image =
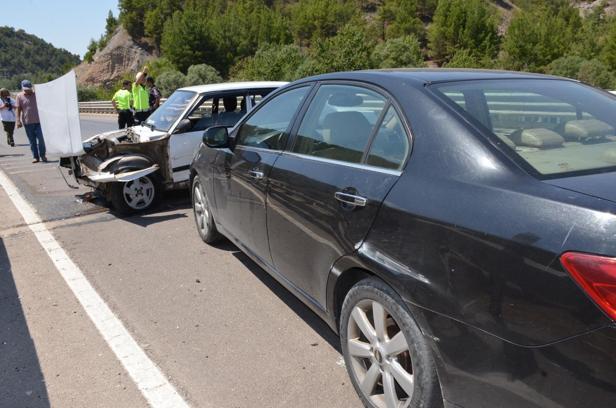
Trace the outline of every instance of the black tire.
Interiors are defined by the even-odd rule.
[[[191,198],[195,222],[200,238],[207,244],[212,245],[221,241],[223,237],[218,231],[212,214],[207,196],[198,176],[195,176],[192,183],[191,192]]]
[[[377,408],[375,399],[385,399],[385,374],[390,379],[395,379],[393,394],[401,401],[411,399],[410,408],[443,408],[443,402],[432,352],[419,328],[399,297],[387,284],[376,278],[368,278],[358,282],[348,293],[341,309],[340,330],[341,345],[346,366],[353,385],[364,405],[371,408]],[[363,337],[363,332],[356,323],[357,319],[351,316],[355,307],[366,311],[365,315],[373,327],[377,327],[372,312],[375,302],[381,304],[385,311],[386,340],[371,342],[367,337]],[[406,342],[406,351],[395,354],[389,354],[381,346],[395,337],[398,332],[402,333]],[[392,368],[394,364],[398,367],[402,367],[413,377],[412,386],[407,386],[413,395],[406,393],[394,374]],[[356,357],[351,355],[349,349],[349,335],[362,346],[370,345],[369,357]],[[360,386],[358,375],[365,375],[362,379],[377,378],[377,380],[365,382],[375,384],[370,393],[384,395],[367,395]],[[374,363],[378,372],[373,378],[369,376],[370,368]],[[349,329],[349,319],[354,320]],[[375,348],[374,343],[380,345]]]
[[[155,208],[159,201],[162,193],[162,188],[159,179],[153,173],[132,181],[126,182],[113,182],[110,186],[110,200],[114,210],[121,215],[127,215],[145,211]],[[142,192],[142,197],[136,197],[131,201],[131,196],[126,190],[138,184]]]

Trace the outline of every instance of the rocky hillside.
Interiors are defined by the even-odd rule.
[[[75,68],[78,84],[89,86],[109,85],[114,83],[128,73],[136,73],[143,66],[145,62],[155,57],[146,47],[137,43],[128,33],[124,28],[120,26],[114,31],[113,35],[103,49],[96,52],[91,63],[82,63]]]

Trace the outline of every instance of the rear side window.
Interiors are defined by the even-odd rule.
[[[287,129],[297,110],[307,94],[309,86],[293,89],[276,96],[267,103],[262,106],[244,123],[240,127],[237,138],[237,145],[249,146],[275,150],[279,150],[283,149],[288,138]]]
[[[409,141],[403,127],[402,122],[399,117],[394,108],[390,106],[387,111],[370,147],[366,163],[370,165],[396,170],[400,170],[409,152]]]
[[[616,98],[587,86],[572,81],[543,79],[516,79],[473,81],[441,84],[433,86],[445,99],[461,108],[465,114],[491,132],[496,137],[509,146],[512,153],[523,160],[541,175],[553,176],[584,171],[597,171],[616,166]]]
[[[317,92],[306,113],[297,134],[297,138],[292,150],[296,153],[352,163],[360,163],[371,136],[385,106],[386,101],[384,97],[377,93],[364,88],[346,85],[322,85]]]

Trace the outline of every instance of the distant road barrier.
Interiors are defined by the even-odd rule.
[[[115,114],[115,109],[110,101],[94,101],[90,102],[79,102],[79,113],[102,114]]]
[[[88,102],[79,102],[79,113],[96,114],[104,114],[109,115],[116,114],[115,110],[112,105],[111,101],[92,101]],[[167,99],[161,99],[161,103],[165,101]]]

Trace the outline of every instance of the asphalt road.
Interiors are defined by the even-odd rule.
[[[196,233],[187,192],[179,192],[168,196],[156,213],[119,219],[103,206],[82,200],[85,188],[73,190],[66,186],[57,168],[57,162],[31,164],[25,136],[21,130],[16,134],[17,148],[6,147],[4,135],[0,136],[0,168],[13,182],[21,194],[35,209],[55,238],[145,352],[192,407],[355,407],[361,405],[349,382],[339,350],[338,339],[322,321],[229,242],[214,248],[203,244]],[[5,192],[0,187],[0,373],[0,407],[147,407],[144,397],[87,315]],[[116,127],[113,117],[82,117],[83,137]]]

